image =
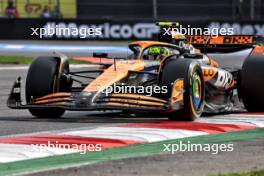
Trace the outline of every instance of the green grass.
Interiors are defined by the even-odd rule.
[[[69,63],[72,64],[91,64],[89,62],[81,61],[73,60],[69,60]]]
[[[0,56],[0,64],[29,64],[31,63],[33,59],[29,57],[25,57],[11,56]]]
[[[213,176],[264,176],[264,170],[258,170],[260,171],[255,171],[240,173],[232,173],[224,174],[210,175]]]
[[[27,65],[32,63],[33,59],[34,58],[29,57],[25,57],[13,56],[0,56],[0,64],[25,64]],[[83,61],[70,60],[70,64],[87,64],[87,62]]]

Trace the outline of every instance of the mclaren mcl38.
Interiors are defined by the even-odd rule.
[[[28,70],[25,88],[25,103],[21,98],[21,77],[17,78],[14,84],[7,102],[8,107],[14,109],[28,109],[32,115],[39,117],[59,117],[63,115],[66,110],[80,111],[103,110],[120,110],[127,113],[143,113],[147,112],[164,113],[170,120],[194,120],[199,117],[204,113],[232,112],[237,107],[243,105],[247,111],[264,111],[264,57],[263,55],[264,47],[253,43],[254,36],[219,36],[216,38],[208,38],[205,36],[189,36],[184,43],[180,42],[142,41],[129,43],[128,49],[130,54],[125,58],[108,58],[106,54],[101,55],[97,53],[95,56],[89,60],[99,65],[93,69],[81,70],[73,71],[69,69],[69,60],[66,56],[59,54],[53,57],[46,56],[35,59]],[[243,64],[242,68],[221,67],[210,53],[230,53],[228,57],[237,51],[246,50],[250,50],[249,54],[244,56],[245,60]],[[88,81],[87,82],[79,81],[78,77]],[[207,46],[207,51],[202,50]]]

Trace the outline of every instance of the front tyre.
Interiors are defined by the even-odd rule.
[[[58,70],[60,62],[59,64],[59,58],[53,57],[38,57],[38,58],[34,60],[30,67],[28,71],[26,82],[26,97],[27,103],[31,103],[31,99],[33,98],[35,99],[46,95],[52,93],[58,92],[60,80]],[[41,118],[56,118],[60,117],[64,114],[65,110],[60,108],[40,108],[36,109],[29,109],[29,112],[34,116]]]
[[[192,121],[201,116],[204,108],[205,92],[205,85],[202,70],[199,64],[195,62],[191,59],[182,59],[178,58],[176,59],[171,59],[165,66],[163,70],[161,80],[163,85],[167,86],[168,90],[167,99],[171,98],[173,87],[172,83],[173,83],[178,79],[183,79],[184,83],[184,90],[183,99],[184,105],[183,109],[173,112],[169,114],[169,120],[181,120]]]

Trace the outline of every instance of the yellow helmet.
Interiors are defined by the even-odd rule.
[[[185,41],[186,39],[185,35],[182,34],[178,32],[172,32],[172,38],[176,40]]]

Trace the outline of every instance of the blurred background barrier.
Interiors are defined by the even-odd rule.
[[[124,21],[97,20],[75,19],[0,19],[0,39],[19,39],[50,40],[128,40],[148,40],[155,39],[156,35],[159,30],[154,21],[141,20],[139,21]],[[247,20],[241,21],[222,21],[212,20],[214,21],[207,20],[203,21],[189,20],[186,20],[178,22],[184,26],[189,26],[197,28],[233,28],[234,34],[239,35],[241,34],[246,35],[253,35],[264,36],[264,26],[263,21],[251,21]],[[40,29],[46,29],[46,30],[50,27],[55,28],[56,26],[63,29],[68,28],[68,32],[50,36],[44,36],[40,37],[37,33],[40,34]],[[102,33],[100,36],[86,36],[86,38],[81,38],[82,34],[81,29],[85,28],[100,28]],[[78,31],[77,35],[72,30]],[[37,30],[35,34],[33,30]]]
[[[96,27],[102,28],[102,35],[98,37],[91,36],[83,39],[78,35],[61,35],[45,36],[41,39],[78,40],[135,40],[144,39],[148,40],[154,38],[158,30],[157,26],[155,26],[155,21],[177,21],[186,26],[206,28],[204,27],[229,28],[233,28],[235,34],[258,35],[264,36],[264,1],[260,0],[173,0],[80,0],[0,0],[0,39],[40,39],[39,36],[32,36],[32,28],[47,28],[47,26],[56,26],[81,29],[81,28]]]
[[[87,19],[109,19],[132,20],[144,20],[175,21],[175,19],[180,20],[198,20],[196,21],[205,20],[259,20],[263,19],[264,15],[264,1],[262,0],[77,0],[78,18]]]
[[[77,16],[77,11],[76,13],[77,7],[76,0],[0,0],[0,16],[4,18],[76,18]],[[6,11],[11,9],[15,9],[16,10],[18,14],[15,15],[9,14],[8,15]]]

